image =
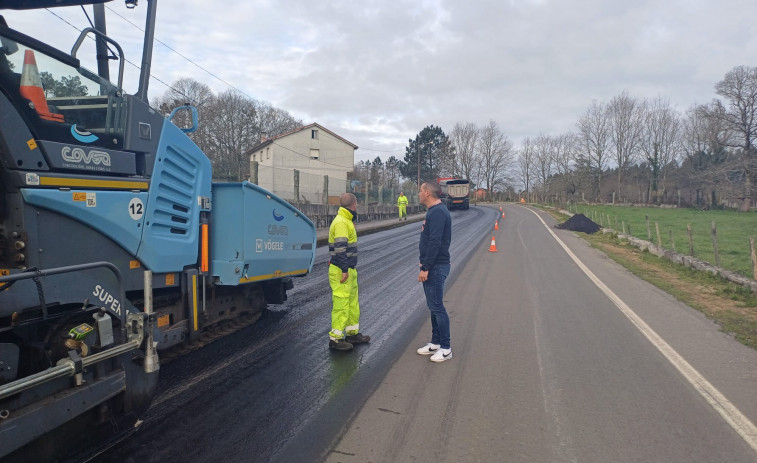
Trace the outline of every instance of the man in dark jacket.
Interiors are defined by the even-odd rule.
[[[428,306],[431,314],[432,332],[431,342],[417,350],[418,355],[431,355],[430,360],[434,362],[442,362],[452,358],[450,339],[450,327],[449,317],[443,303],[444,283],[451,269],[449,249],[451,238],[451,215],[440,199],[441,187],[437,182],[424,182],[419,191],[420,203],[427,207],[426,219],[423,223],[419,246],[420,254],[420,272],[417,280],[422,282]]]

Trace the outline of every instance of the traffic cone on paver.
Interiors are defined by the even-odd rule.
[[[503,210],[502,215],[503,220],[505,217],[505,213]]]
[[[494,230],[499,230],[498,225],[498,221],[495,221],[495,225]]]
[[[495,242],[495,238],[496,237],[492,236],[491,244],[490,245],[489,252],[498,252]]]
[[[502,206],[500,206],[499,210],[502,211],[503,211]]]
[[[51,113],[47,103],[38,70],[34,53],[33,51],[26,49],[24,56],[24,60],[19,89],[19,92],[23,98],[30,100],[32,106],[38,114],[40,118],[50,121],[59,122],[64,122],[64,115]]]

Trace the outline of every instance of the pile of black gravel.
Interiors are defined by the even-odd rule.
[[[555,225],[556,228],[592,234],[600,230],[600,226],[584,215],[579,213],[574,215],[563,223]]]

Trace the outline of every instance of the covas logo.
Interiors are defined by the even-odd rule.
[[[277,212],[274,208],[273,210],[273,216],[274,220],[278,221],[282,221],[284,218],[284,216],[278,213]]]
[[[100,138],[95,135],[85,130],[79,130],[76,124],[71,125],[71,133],[74,138],[79,141],[83,143],[92,143],[98,140]]]
[[[61,149],[61,156],[63,160],[71,163],[101,165],[109,167],[111,164],[111,160],[110,155],[106,152],[95,150],[90,150],[89,152],[85,152],[82,148],[73,148],[66,146]]]

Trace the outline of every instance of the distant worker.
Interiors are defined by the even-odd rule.
[[[419,260],[420,270],[418,281],[422,282],[431,317],[432,331],[431,342],[416,350],[419,355],[431,355],[430,360],[434,362],[442,362],[452,358],[450,339],[450,323],[448,314],[443,303],[444,285],[451,268],[449,251],[452,225],[449,211],[442,203],[440,198],[441,186],[435,182],[426,182],[421,185],[419,192],[420,203],[427,207],[426,219],[423,223],[419,245],[420,256]]]
[[[399,218],[400,222],[404,217],[405,222],[407,219],[407,214],[406,209],[408,202],[408,198],[405,196],[403,192],[400,192],[400,195],[397,200],[397,203],[399,211]]]
[[[358,278],[356,268],[358,255],[356,230],[353,222],[357,217],[357,200],[354,194],[345,193],[340,196],[340,208],[329,229],[329,252],[331,257],[329,268],[329,281],[332,292],[332,300],[333,304],[331,330],[329,334],[329,348],[338,350],[347,351],[353,349],[353,345],[359,343],[366,343],[370,341],[370,337],[359,333],[359,321],[360,311],[358,297]]]

